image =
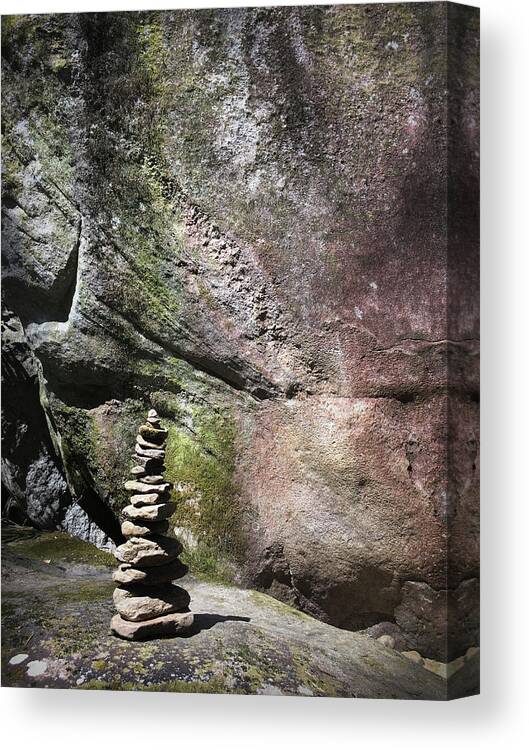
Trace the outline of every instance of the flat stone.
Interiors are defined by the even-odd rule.
[[[163,586],[151,588],[144,592],[145,586],[132,589],[121,587],[116,588],[113,595],[114,603],[118,612],[123,619],[134,622],[147,620],[165,615],[188,610],[190,599],[188,592],[181,587],[170,584]]]
[[[126,621],[118,614],[113,617],[111,621],[111,630],[115,635],[128,640],[143,640],[151,638],[155,636],[175,636],[190,629],[193,624],[193,615],[189,612],[185,613],[175,613],[145,621],[137,622]]]
[[[9,665],[15,666],[20,664],[26,660],[28,660],[27,659],[29,655],[24,653],[20,653],[12,657],[9,661]]]
[[[130,505],[125,507],[122,511],[123,516],[127,519],[133,521],[158,521],[167,519],[173,514],[176,508],[175,503],[170,502],[156,505],[138,507]]]
[[[140,536],[147,536],[151,534],[164,534],[168,531],[169,527],[168,521],[153,522],[147,525],[147,524],[134,523],[131,521],[125,520],[121,525],[121,532],[125,537]]]
[[[163,460],[158,459],[154,459],[142,456],[134,455],[131,457],[139,464],[143,466],[148,474],[157,474],[165,472],[166,468],[163,463]]]
[[[113,572],[112,577],[115,582],[122,584],[134,584],[148,586],[157,586],[161,584],[168,583],[181,578],[187,574],[188,570],[187,566],[177,558],[170,563],[145,569],[137,568],[126,563],[122,564]]]
[[[158,474],[156,475],[147,475],[142,477],[141,479],[142,483],[149,484],[160,484],[164,482],[164,479],[162,475]],[[172,483],[166,483],[169,484],[172,486]]]
[[[147,416],[151,418],[158,418],[158,414],[156,410],[154,409],[150,409],[148,412]]]
[[[169,501],[170,497],[167,493],[161,495],[155,492],[152,493],[133,495],[130,498],[130,503],[136,507],[140,507],[146,505],[152,505],[159,504],[163,502]]]
[[[145,467],[137,465],[132,468],[130,472],[133,476],[138,477],[142,477],[147,474],[146,473]]]
[[[161,429],[161,425],[159,419],[157,418],[148,417],[146,421],[149,425],[153,426],[156,429]]]
[[[164,483],[157,485],[155,485],[133,480],[129,480],[125,482],[125,489],[136,494],[146,493],[153,493],[162,494],[167,492],[171,487],[170,483]]]
[[[44,675],[47,670],[48,666],[48,662],[44,660],[33,660],[35,661],[28,662],[26,666],[27,668],[27,675],[32,677]]]
[[[160,445],[166,441],[168,435],[168,431],[164,429],[158,429],[149,424],[145,424],[140,426],[138,431],[142,438],[150,442],[155,444]]]
[[[163,461],[165,457],[165,451],[161,450],[149,449],[144,449],[136,445],[135,452],[135,456],[140,457],[157,459]]]
[[[178,540],[163,536],[156,535],[151,537],[133,537],[129,539],[123,544],[117,547],[115,552],[115,556],[119,561],[145,567],[160,565],[174,560],[183,550],[183,546]]]
[[[140,448],[161,450],[165,447],[163,443],[157,444],[145,440],[139,433],[136,437],[136,443]]]

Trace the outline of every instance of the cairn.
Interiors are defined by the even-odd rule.
[[[121,529],[126,541],[116,549],[115,555],[120,564],[113,574],[113,580],[118,584],[113,597],[118,613],[111,620],[111,630],[116,635],[129,640],[141,640],[162,635],[175,635],[190,628],[193,623],[193,616],[189,610],[190,596],[184,589],[171,583],[187,574],[187,568],[178,558],[183,548],[179,541],[165,535],[169,527],[168,519],[176,509],[170,498],[171,484],[163,480],[165,449],[167,431],[162,428],[156,410],[150,409],[145,425],[141,425],[137,436],[134,459],[136,464],[131,471],[133,478],[125,483],[125,488],[131,492],[130,503],[124,509]]]

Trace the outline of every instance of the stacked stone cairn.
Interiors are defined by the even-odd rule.
[[[133,478],[125,483],[125,488],[131,493],[130,502],[124,509],[121,529],[126,542],[117,547],[115,554],[120,564],[113,574],[113,580],[118,584],[113,597],[118,613],[112,618],[111,629],[114,634],[128,640],[143,640],[164,635],[176,635],[190,628],[194,621],[189,609],[190,596],[184,589],[172,583],[187,574],[187,568],[178,558],[183,548],[179,541],[165,535],[169,527],[168,519],[176,509],[170,498],[171,484],[163,480],[165,449],[167,431],[162,428],[156,410],[150,409],[145,425],[140,425],[134,456],[135,464],[131,471]]]

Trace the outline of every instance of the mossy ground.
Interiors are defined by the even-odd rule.
[[[7,536],[12,538],[9,541],[9,550],[15,554],[35,560],[51,563],[58,563],[62,562],[86,564],[111,568],[115,567],[115,558],[109,553],[102,550],[87,542],[60,532],[38,532],[27,536],[23,531],[18,534],[26,538],[13,538],[13,531],[8,530]],[[4,531],[1,536],[4,542]]]
[[[196,625],[187,637],[160,639],[142,643],[123,641],[109,634],[109,624],[114,611],[111,595],[113,587],[106,564],[108,555],[97,551],[93,555],[90,546],[62,534],[39,534],[3,544],[4,581],[2,621],[2,681],[5,686],[210,693],[335,696],[368,695],[386,697],[440,697],[440,679],[364,637],[331,628],[262,594],[184,579],[183,584],[190,590]],[[43,673],[33,677],[28,672],[28,663],[37,662]],[[27,658],[19,665],[8,664],[13,656],[27,653]],[[373,665],[365,672],[368,655]],[[45,553],[53,562],[42,562]],[[402,675],[391,675],[397,669]]]

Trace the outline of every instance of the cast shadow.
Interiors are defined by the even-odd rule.
[[[214,627],[217,623],[226,622],[250,622],[252,618],[232,615],[224,615],[208,613],[196,613],[194,616],[193,626],[183,633],[179,634],[179,637],[184,638],[192,637],[204,630],[208,630]]]

